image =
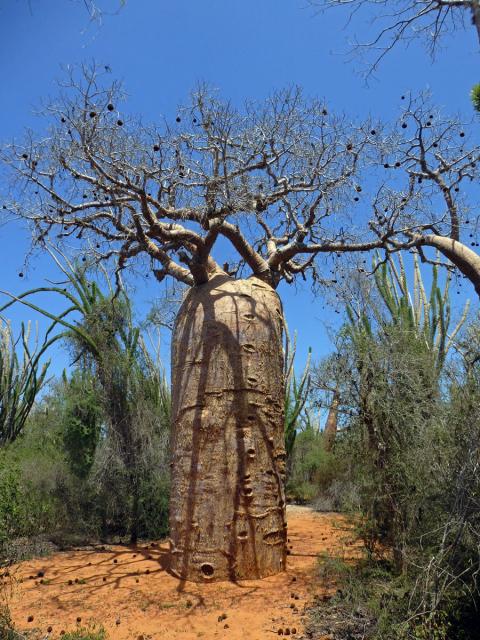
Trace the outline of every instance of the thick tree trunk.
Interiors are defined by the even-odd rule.
[[[136,468],[135,473],[130,476],[130,486],[131,484],[133,494],[132,499],[131,517],[130,530],[130,544],[136,545],[138,541],[140,510],[140,497],[138,471]]]
[[[236,280],[217,273],[208,283],[191,288],[178,314],[173,336],[172,351],[172,486],[170,514],[171,547],[170,570],[180,578],[195,581],[215,581],[259,578],[284,571],[286,561],[286,536],[285,503],[283,483],[285,471],[284,424],[284,389],[282,343],[282,307],[276,292],[260,279]]]
[[[324,431],[324,447],[326,451],[331,452],[333,449],[335,443],[337,431],[339,398],[338,391],[334,391],[332,402],[328,414]]]

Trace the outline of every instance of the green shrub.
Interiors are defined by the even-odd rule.
[[[319,490],[317,486],[311,483],[307,482],[296,483],[290,482],[287,486],[287,494],[288,500],[296,504],[306,504],[310,503],[318,496]]]
[[[24,432],[15,442],[0,450],[0,556],[12,551],[13,544],[22,557],[29,557],[35,547],[50,548],[49,541],[63,548],[92,541],[125,538],[131,528],[134,496],[129,475],[113,439],[100,429],[99,413],[96,406],[94,384],[89,374],[77,373],[73,382],[64,378],[51,386],[51,390],[31,414]],[[168,430],[163,426],[168,422],[166,417],[158,418],[157,407],[154,402],[143,402],[135,417],[135,425],[141,425],[146,438],[142,442],[143,464],[139,482],[137,517],[138,535],[143,538],[163,538],[168,531],[169,489],[168,462]]]
[[[64,373],[63,380],[62,427],[65,451],[68,457],[68,463],[74,474],[81,478],[86,478],[93,464],[96,450],[99,440],[102,421],[101,397],[97,382],[91,371],[83,369],[76,369],[68,380]]]
[[[79,628],[72,632],[68,632],[62,636],[63,640],[107,640],[107,634],[103,626],[97,627],[94,625],[92,626]]]
[[[0,636],[1,640],[18,640],[19,637],[17,633],[15,632],[10,612],[8,606],[4,604],[0,604]]]
[[[325,451],[323,440],[323,434],[316,426],[307,422],[303,429],[297,432],[294,449],[293,449],[290,474],[287,484],[287,495],[290,500],[300,503],[312,502],[322,493],[326,491],[335,477],[340,473],[341,466],[333,453]]]
[[[18,521],[21,502],[19,479],[19,466],[6,459],[5,451],[0,451],[0,547],[11,536],[17,525]]]
[[[393,564],[387,560],[379,560],[371,557],[363,559],[354,564],[335,557],[319,556],[318,576],[325,588],[337,591],[332,599],[317,600],[310,612],[307,629],[313,637],[328,635],[339,639],[360,638],[371,640],[476,640],[478,636],[478,605],[465,590],[453,590],[442,603],[442,607],[420,615],[420,610],[412,611],[418,584],[414,576],[408,573],[397,575]]]
[[[313,617],[317,623],[316,633],[327,635],[334,630],[336,638],[359,637],[381,640],[473,640],[478,638],[480,543],[480,475],[478,471],[480,456],[480,324],[476,321],[461,341],[457,334],[466,317],[466,308],[456,327],[451,330],[448,285],[440,292],[434,269],[430,298],[426,296],[415,262],[416,285],[412,294],[408,294],[405,269],[400,261],[400,269],[389,273],[385,265],[375,273],[381,304],[370,298],[349,310],[349,322],[339,337],[341,355],[347,364],[341,389],[344,406],[348,408],[341,439],[335,446],[335,457],[343,463],[344,487],[348,487],[348,505],[357,534],[363,541],[367,552],[362,562],[338,572],[338,594],[331,604],[319,606]],[[334,620],[345,621],[341,633]],[[456,336],[456,350],[450,349]]]
[[[170,488],[169,479],[160,474],[156,475],[153,473],[141,482],[140,493],[140,506],[139,533],[140,537],[150,539],[156,539],[165,537],[168,533],[169,504]]]

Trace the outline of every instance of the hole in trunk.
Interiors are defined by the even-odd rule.
[[[247,531],[240,531],[237,536],[239,540],[244,541],[248,538],[248,534]]]
[[[282,531],[278,530],[273,530],[268,532],[263,536],[263,538],[264,542],[269,545],[274,545],[281,544],[284,540],[284,536]]]
[[[249,353],[253,353],[257,351],[256,350],[255,346],[249,343],[247,343],[243,345],[243,349]]]
[[[255,457],[255,449],[253,448],[248,448],[246,452],[248,457],[252,458]]]
[[[200,568],[203,576],[206,578],[210,578],[213,576],[214,572],[214,568],[211,564],[207,563],[203,563]]]
[[[254,314],[249,313],[245,313],[247,314],[244,314],[244,318],[248,320],[253,320],[255,318]]]
[[[253,376],[249,376],[248,378],[247,376],[247,381],[251,384],[255,384],[259,381],[258,380],[257,378]]]

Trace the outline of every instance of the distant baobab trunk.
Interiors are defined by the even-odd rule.
[[[338,391],[335,390],[325,426],[324,433],[324,449],[329,452],[332,451],[335,442],[337,431],[338,420],[338,416],[339,396]]]
[[[286,536],[285,501],[283,483],[285,471],[284,426],[284,387],[282,341],[283,313],[281,303],[273,288],[258,278],[236,280],[219,272],[205,284],[191,287],[177,317],[172,342],[172,486],[170,514],[170,569],[178,577],[196,582],[261,578],[284,570],[286,561]]]

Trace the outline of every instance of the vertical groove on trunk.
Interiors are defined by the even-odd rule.
[[[172,489],[170,513],[171,544],[170,569],[179,577],[194,581],[214,581],[264,577],[284,570],[286,558],[286,529],[283,481],[285,472],[284,425],[284,391],[282,341],[282,308],[278,296],[269,285],[254,277],[247,280],[235,280],[225,275],[215,275],[208,283],[191,288],[178,314],[172,342]]]

